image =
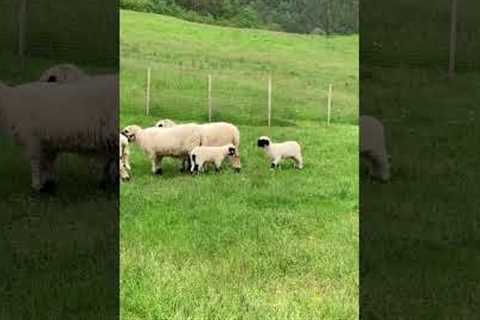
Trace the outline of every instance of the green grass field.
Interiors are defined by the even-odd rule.
[[[123,11],[121,18],[121,126],[136,123],[146,127],[165,117],[183,121],[206,121],[206,76],[211,72],[215,79],[226,79],[216,85],[214,120],[227,120],[239,125],[241,135],[242,173],[238,175],[227,168],[220,175],[210,172],[197,178],[179,172],[179,163],[169,159],[164,162],[164,177],[151,176],[149,162],[138,148],[132,147],[133,180],[121,186],[120,256],[121,270],[121,318],[126,319],[353,319],[358,318],[358,59],[358,37],[324,38],[199,25],[157,15]],[[256,138],[265,133],[277,140],[297,139],[304,147],[305,169],[300,172],[287,163],[277,172],[269,171],[269,163],[255,146]],[[266,84],[263,80],[271,70],[274,81],[273,128],[265,128]],[[153,69],[151,116],[143,114],[143,90],[147,65]],[[331,126],[326,127],[326,89],[331,81],[335,85],[334,112]]]

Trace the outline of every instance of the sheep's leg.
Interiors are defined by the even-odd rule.
[[[221,171],[221,169],[222,161],[220,160],[216,160],[214,164],[215,164],[215,169],[217,173]]]
[[[299,169],[303,169],[303,159],[301,155],[299,155],[292,158],[293,159],[295,163],[295,167]]]
[[[161,163],[163,159],[163,157],[162,156],[154,155],[152,157],[152,173],[156,175],[162,175],[163,172],[161,168]]]

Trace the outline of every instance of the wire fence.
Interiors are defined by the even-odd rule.
[[[122,114],[130,114],[135,117],[146,115],[157,119],[168,118],[180,121],[228,121],[240,124],[254,126],[295,126],[303,122],[322,125],[330,123],[356,123],[358,112],[358,78],[327,81],[315,79],[303,79],[296,77],[266,73],[253,74],[211,73],[204,71],[181,70],[170,68],[130,68],[122,68],[122,91]],[[150,71],[150,83],[147,82],[149,69]],[[329,95],[331,108],[329,114]]]

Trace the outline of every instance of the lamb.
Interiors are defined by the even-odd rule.
[[[217,173],[220,169],[222,164],[226,157],[231,157],[235,156],[236,152],[236,147],[232,144],[226,144],[228,145],[218,147],[200,146],[193,149],[190,154],[191,169],[191,173],[198,172],[196,173],[203,172],[204,168],[204,164],[209,163],[214,163]]]
[[[272,143],[271,139],[267,136],[263,136],[257,139],[257,146],[263,149],[271,160],[272,161],[271,168],[273,169],[278,168],[281,160],[286,159],[292,159],[295,163],[295,167],[299,169],[303,169],[303,160],[301,151],[301,147],[298,142],[294,141],[288,141],[280,143]]]
[[[383,124],[376,118],[369,116],[360,116],[360,155],[366,162],[369,168],[369,173],[372,178],[385,182],[390,179],[390,168],[389,157],[387,153],[386,148]]]
[[[227,122],[213,122],[215,123],[195,124],[201,129],[202,139],[201,146],[223,146],[232,143],[236,148],[236,155],[231,158],[231,165],[238,173],[241,168],[241,164],[239,151],[240,145],[240,130],[234,125]],[[167,119],[157,121],[156,127],[167,128],[176,126],[177,124],[171,120]]]
[[[135,142],[150,158],[152,165],[152,173],[159,175],[162,174],[161,162],[164,157],[171,157],[185,159],[193,149],[201,144],[201,136],[197,125],[189,124],[175,126],[171,128],[162,128],[152,127],[143,129],[137,125],[130,125],[123,129],[121,133],[128,137],[129,142]]]
[[[118,77],[114,75],[93,77],[73,83],[55,85],[48,83],[37,82],[15,87],[0,87],[0,127],[5,128],[10,135],[14,137],[16,142],[25,147],[26,154],[31,163],[32,175],[32,186],[35,191],[51,191],[55,184],[55,162],[59,155],[65,153],[74,153],[82,155],[93,156],[102,161],[103,165],[102,184],[110,183],[115,184],[117,179],[112,173],[116,168],[118,136],[117,126],[118,108]]]
[[[119,142],[119,151],[120,149],[119,158],[119,171],[120,177],[122,181],[126,181],[130,180],[130,173],[131,169],[129,161],[129,146],[128,139],[125,135],[121,134],[120,133]]]
[[[85,79],[89,76],[85,72],[78,67],[72,64],[61,64],[50,68],[43,72],[39,80],[41,82],[51,82],[64,83],[73,82]]]

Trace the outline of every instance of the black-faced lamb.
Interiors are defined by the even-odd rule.
[[[224,160],[228,157],[232,157],[236,155],[236,147],[232,144],[227,144],[229,145],[215,147],[205,146],[200,146],[195,148],[190,152],[191,168],[192,173],[196,172],[198,173],[204,171],[204,165],[208,163],[213,163],[217,171],[219,171]]]
[[[303,169],[303,160],[300,143],[293,141],[289,141],[278,143],[273,143],[270,138],[266,136],[263,136],[257,139],[257,146],[263,149],[271,161],[271,168],[273,169],[278,168],[281,161],[285,159],[290,159],[294,161],[295,167],[299,169]]]

